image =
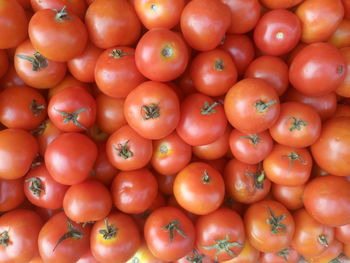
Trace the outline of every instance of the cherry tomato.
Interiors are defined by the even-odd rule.
[[[18,179],[12,180],[8,180],[0,179],[0,212],[4,212],[12,210],[19,206],[23,201],[24,201],[25,197],[23,189],[24,178],[20,178]]]
[[[284,205],[284,206],[290,210],[295,210],[303,207],[304,206],[303,201],[303,197],[305,186],[306,185],[292,186],[288,186],[277,184],[272,184],[271,192],[276,201],[278,201]]]

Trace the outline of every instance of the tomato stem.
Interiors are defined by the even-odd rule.
[[[133,155],[133,154],[128,148],[128,146],[129,140],[127,141],[123,144],[120,143],[117,145],[118,147],[113,146],[114,149],[119,152],[118,155],[119,156],[123,158],[123,159],[127,159],[132,157]]]
[[[108,55],[116,59],[122,58],[123,57],[127,55],[131,55],[134,53],[132,52],[123,52],[123,50],[121,49],[113,49],[111,53]]]
[[[9,246],[9,240],[10,242],[9,238],[8,231],[2,231],[4,232],[0,233],[0,245],[5,246],[5,247]]]
[[[42,182],[40,178],[36,177],[32,177],[25,180],[25,182],[29,182],[30,183],[29,188],[33,195],[34,195],[38,198],[40,198],[40,195],[43,190],[42,187]]]
[[[161,52],[162,56],[166,57],[164,58],[169,58],[173,56],[174,55],[174,51],[172,47],[168,45],[166,45],[162,50]]]
[[[243,246],[243,244],[236,242],[229,242],[229,238],[228,234],[226,234],[225,239],[215,239],[216,244],[211,246],[203,246],[204,249],[210,250],[215,249],[217,250],[215,254],[215,259],[217,262],[217,259],[220,253],[223,252],[227,252],[230,256],[235,257],[237,257],[231,249],[231,247],[238,246]]]
[[[217,59],[219,60],[215,60],[214,69],[220,72],[221,72],[225,69],[224,62],[222,59]]]
[[[39,105],[38,102],[34,99],[33,98],[31,105],[30,104],[29,108],[33,113],[34,116],[38,116],[42,113],[45,108],[45,105]]]
[[[32,70],[34,71],[38,71],[43,68],[45,68],[48,66],[47,59],[38,52],[35,52],[33,55],[33,57],[28,56],[19,54],[16,56],[22,59],[24,59],[28,61],[32,64]]]
[[[103,237],[105,240],[109,240],[116,237],[118,229],[113,225],[109,225],[108,220],[108,218],[105,218],[104,220],[105,228],[98,231]]]
[[[288,155],[283,155],[280,157],[285,158],[291,159],[290,160],[289,166],[292,167],[294,162],[294,161],[298,160],[302,165],[306,165],[307,163],[302,157],[302,156],[297,153],[293,151]]]
[[[254,106],[259,113],[263,113],[267,111],[270,107],[271,106],[276,103],[278,102],[276,100],[268,101],[270,102],[265,102],[260,99],[260,100],[255,103]]]
[[[278,252],[277,255],[281,257],[284,257],[282,258],[286,261],[288,261],[288,257],[286,256],[289,256],[290,252],[289,248],[285,249],[284,249]]]
[[[202,259],[206,256],[202,254],[198,254],[200,253],[195,249],[193,249],[193,255],[192,257],[188,256],[186,258],[187,261],[194,263],[202,263]]]
[[[206,101],[205,103],[204,101],[204,106],[201,110],[201,114],[206,115],[208,115],[216,112],[217,111],[213,108],[220,104],[217,102],[215,102],[211,103],[211,104]]]
[[[343,74],[344,70],[344,66],[342,65],[338,65],[337,68],[337,74],[340,74],[338,75]]]
[[[269,215],[269,219],[266,219],[266,224],[267,222],[270,226],[271,224],[271,232],[274,234],[276,234],[280,232],[285,232],[286,230],[286,226],[280,222],[283,221],[286,217],[286,215],[276,216],[274,214],[271,208],[269,207],[267,207]]]
[[[143,120],[154,119],[155,119],[161,116],[160,115],[159,108],[157,104],[152,103],[148,105],[145,105],[141,106],[141,115]]]
[[[263,189],[265,178],[266,178],[265,173],[261,168],[261,166],[259,163],[259,167],[256,173],[250,173],[249,170],[246,170],[245,173],[247,176],[252,176],[254,180],[254,187],[257,189]]]
[[[74,227],[71,221],[67,218],[67,224],[68,232],[67,232],[61,236],[53,249],[53,251],[65,240],[69,238],[71,238],[75,240],[79,240],[83,238],[83,233],[78,229]]]
[[[73,122],[73,124],[80,128],[84,130],[87,130],[87,128],[82,125],[78,120],[79,114],[84,111],[88,110],[88,108],[86,107],[85,107],[78,109],[78,110],[71,113],[69,113],[55,109],[53,109],[64,117],[63,123],[67,124],[68,123],[71,121]]]
[[[341,263],[341,262],[338,257],[336,258],[335,258],[328,262],[331,263]]]
[[[32,169],[40,165],[44,162],[43,157],[39,154],[38,153],[32,162],[31,166],[31,170]]]
[[[60,10],[56,9],[52,9],[56,12],[55,19],[55,20],[61,22],[65,20],[70,21],[73,19],[68,16],[68,12],[66,11],[67,7],[66,6],[62,6],[64,7]]]
[[[178,220],[174,220],[170,222],[165,226],[163,226],[161,227],[169,232],[169,237],[171,243],[174,239],[174,234],[175,231],[184,238],[187,238],[186,234],[182,231],[181,225],[179,221]]]
[[[307,122],[303,121],[302,119],[292,116],[291,116],[287,119],[293,119],[293,123],[292,121],[291,126],[289,130],[291,131],[296,130],[300,131],[302,127],[303,126],[307,126]]]
[[[35,129],[30,131],[30,133],[34,136],[38,136],[42,134],[46,128],[48,120],[46,120],[36,128]]]
[[[324,247],[328,247],[329,245],[328,241],[326,236],[322,234],[323,235],[319,235],[318,238],[318,242],[324,246]]]
[[[239,138],[244,139],[248,139],[250,142],[251,143],[255,146],[257,146],[257,145],[261,140],[261,139],[258,134],[251,134],[246,136],[242,136]]]
[[[211,178],[206,170],[205,169],[202,176],[202,180],[203,184],[207,184],[210,183],[211,179]]]

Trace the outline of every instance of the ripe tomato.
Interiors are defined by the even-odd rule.
[[[0,86],[6,88],[6,87],[15,86],[26,86],[22,79],[19,77],[14,67],[13,63],[9,63],[8,68],[6,72],[0,80]]]
[[[196,227],[196,246],[198,247],[199,251],[212,259],[220,262],[232,259],[242,252],[245,241],[245,235],[243,221],[241,217],[234,211],[226,208],[220,208],[209,214],[201,216],[197,219],[195,227]]]
[[[38,152],[38,145],[34,137],[29,133],[25,131],[17,129],[5,129],[0,132],[0,159],[3,160],[0,164],[0,178],[8,180],[18,179],[26,174],[30,168],[32,163]]]
[[[80,133],[63,133],[56,138],[47,148],[45,155],[45,162],[48,170],[54,180],[62,184],[69,185],[77,184],[83,182],[89,175],[92,169],[97,156],[97,147],[90,138]]]
[[[336,88],[335,92],[339,95],[345,97],[350,97],[350,47],[346,47],[339,50],[346,61],[347,72],[344,81]]]
[[[173,194],[173,183],[177,174],[169,175],[164,175],[156,173],[157,180],[158,184],[159,191],[163,194],[168,196],[172,196]]]
[[[348,224],[350,223],[350,193],[349,191],[350,183],[344,178],[336,176],[324,176],[322,177],[318,177],[309,182],[306,186],[303,199],[305,207],[309,214],[322,224],[333,226],[338,226]]]
[[[286,90],[289,84],[288,67],[284,61],[278,57],[270,56],[261,56],[251,62],[247,68],[244,74],[244,78],[259,78],[264,80],[270,84],[275,90],[280,97]]]
[[[272,186],[271,191],[273,198],[283,204],[287,209],[291,210],[295,210],[303,207],[304,206],[303,201],[303,197],[305,186],[306,185],[292,186],[287,186],[273,183]]]
[[[36,12],[31,19],[29,24],[28,31],[30,40],[34,48],[41,54],[48,59],[61,62],[65,62],[73,58],[82,54],[86,46],[88,39],[87,31],[85,26],[78,16],[71,12],[67,12],[66,7],[61,8],[63,9],[43,9]]]
[[[24,201],[25,197],[23,189],[24,178],[20,178],[18,179],[12,180],[8,180],[0,179],[0,212],[4,212],[12,210],[19,206],[23,201]]]
[[[30,170],[25,177],[24,189],[24,193],[28,200],[33,204],[40,207],[51,209],[57,209],[62,208],[64,196],[68,188],[68,186],[59,183],[55,181],[49,173],[44,164],[35,167]]]
[[[244,216],[244,221],[248,239],[251,245],[262,252],[277,252],[288,247],[292,239],[294,232],[294,221],[292,216],[286,208],[281,203],[271,200],[264,200],[252,204],[247,210]]]
[[[60,91],[56,94],[50,99],[48,107],[48,114],[50,119],[58,129],[67,132],[78,132],[83,131],[90,127],[94,124],[96,117],[96,103],[94,98],[84,88],[77,86],[73,86]]]
[[[49,119],[47,119],[35,129],[30,132],[36,137],[39,147],[39,154],[44,157],[47,146],[56,138],[61,134],[64,133],[56,127]]]
[[[294,219],[295,223],[295,233],[291,245],[296,250],[305,257],[313,257],[319,255],[327,249],[334,239],[334,228],[324,225],[315,220],[305,209],[300,209],[293,214]]]
[[[195,248],[185,256],[175,261],[174,263],[185,263],[192,262],[209,263],[214,263],[214,261],[210,258],[202,253],[201,253],[196,249]]]
[[[90,250],[91,249],[87,249],[85,253],[83,253],[83,254],[76,263],[99,263],[93,256]],[[41,263],[43,262],[39,262],[37,263]],[[35,263],[34,261],[33,263]]]
[[[30,263],[44,263],[41,258],[40,256],[36,256],[32,258],[33,259],[28,262]],[[89,263],[96,263],[94,262],[86,262]],[[78,262],[81,263],[83,262]]]
[[[202,93],[209,96],[219,96],[223,95],[236,83],[237,79],[237,70],[234,62],[230,54],[224,50],[218,49],[207,51],[199,53],[192,61],[190,69],[190,75],[194,85],[197,90]]]
[[[15,128],[19,129],[30,130],[38,127],[45,119],[47,115],[47,110],[46,112],[47,104],[45,99],[38,90],[25,86],[11,86],[13,87],[8,87],[2,90],[0,94],[0,120],[2,124],[9,128]]]
[[[271,127],[277,119],[280,111],[280,105],[278,95],[271,85],[264,81],[264,80],[252,78],[246,78],[235,84],[227,93],[225,97],[224,106],[227,119],[233,127],[245,133],[259,133]]]
[[[88,8],[85,15],[85,23],[89,33],[89,37],[93,44],[100,48],[105,49],[121,45],[131,45],[135,43],[140,34],[141,28],[141,24],[131,3],[126,0],[115,1],[103,0],[93,1]]]
[[[41,227],[43,223],[41,218],[34,212],[30,210],[22,209],[18,209],[10,212],[6,213],[0,217],[0,253],[1,261],[6,262],[28,262],[37,254],[38,246],[37,241],[39,232]]]
[[[157,181],[154,175],[147,169],[143,167],[143,169],[128,171],[123,171],[117,174],[112,183],[111,187],[111,191],[115,207],[122,212],[130,214],[136,214],[145,212],[151,205],[157,196],[158,190],[158,186]]]
[[[342,252],[343,250],[343,244],[337,240],[334,240],[324,252],[319,255],[314,257],[306,258],[307,261],[311,263],[315,263],[332,262],[339,262],[338,257]]]
[[[201,162],[193,162],[181,170],[176,176],[173,187],[174,195],[179,205],[188,211],[194,214],[201,215],[207,214],[212,212],[219,208],[224,199],[225,189],[224,182],[220,173],[208,164]]]
[[[144,236],[148,247],[153,255],[162,260],[167,261],[174,261],[184,256],[193,249],[195,241],[195,230],[192,222],[180,209],[168,206],[164,206],[155,210],[146,220],[144,228]]]
[[[333,116],[334,118],[337,117],[350,117],[350,105],[346,105],[338,104],[337,107],[336,111]]]
[[[134,90],[129,93],[125,100],[124,107],[124,115],[130,127],[143,137],[149,139],[161,139],[171,134],[177,126],[180,118],[180,105],[178,97],[172,88],[162,83],[150,81],[143,83],[135,88]]]
[[[0,3],[1,8],[0,9],[0,15],[1,19],[0,26],[1,37],[0,44],[0,49],[4,49],[13,48],[17,46],[27,38],[28,34],[27,27],[28,29],[28,20],[26,16],[25,12],[22,6],[16,1],[1,0]]]
[[[282,250],[277,252],[262,253],[260,257],[260,262],[263,263],[268,263],[272,262],[277,263],[295,263],[299,262],[300,258],[300,256],[298,252],[292,248],[286,248]]]
[[[342,48],[350,46],[350,21],[346,19],[345,19],[341,21],[336,30],[333,34],[327,41],[339,49]]]
[[[43,261],[46,263],[62,262],[69,263],[75,263],[88,248],[90,235],[90,227],[85,225],[85,227],[69,220],[63,212],[59,212],[48,220],[41,229],[38,238],[39,253]]]
[[[219,0],[208,1],[194,0],[187,3],[181,15],[180,23],[182,32],[187,43],[193,48],[202,51],[208,51],[217,47],[222,40],[231,23],[231,15],[229,7],[227,6]]]
[[[335,236],[337,240],[345,244],[350,244],[350,224],[345,225],[336,227],[335,228]]]
[[[9,65],[9,59],[7,54],[5,50],[0,50],[0,78],[2,78],[6,73],[8,69]]]
[[[145,242],[143,242],[136,252],[126,263],[133,263],[137,262],[148,263],[166,263],[166,262],[155,257],[150,251]],[[201,263],[205,263],[207,262],[203,262]]]
[[[222,105],[218,102],[214,101],[211,97],[199,93],[195,93],[188,96],[182,101],[181,108],[181,115],[179,123],[176,129],[178,134],[184,141],[190,145],[195,146],[208,144],[213,142],[223,135],[226,129],[227,121]]]
[[[316,96],[324,95],[334,90],[344,81],[347,71],[346,61],[338,49],[327,43],[315,43],[307,46],[300,50],[293,59],[289,69],[289,75],[290,81],[294,88],[307,95]],[[305,2],[313,1],[315,0],[309,0]]]
[[[350,125],[350,117],[338,117],[328,120],[322,127],[322,131],[320,136],[316,142],[311,146],[311,151],[314,159],[317,164],[324,170],[334,175],[345,176],[350,175],[350,162],[348,161],[350,157],[350,137],[349,133]]]
[[[270,9],[275,9],[286,8],[284,9],[290,8],[297,5],[305,0],[260,0],[261,3],[266,7]]]
[[[261,253],[252,246],[251,245],[248,240],[245,240],[244,246],[242,251],[240,252],[238,256],[230,260],[222,262],[223,263],[254,263],[258,262],[258,261],[260,254]]]

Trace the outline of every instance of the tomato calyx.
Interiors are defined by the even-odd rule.
[[[286,225],[282,224],[281,221],[283,221],[286,217],[286,215],[277,216],[275,215],[270,207],[267,207],[269,215],[269,217],[270,218],[266,219],[266,224],[267,222],[270,226],[271,224],[271,232],[274,234],[276,234],[280,232],[285,232],[286,230]]]
[[[300,131],[302,127],[303,127],[307,126],[307,122],[306,122],[299,118],[292,116],[291,116],[287,119],[293,119],[293,123],[292,121],[291,126],[289,129],[291,131],[296,130]]]
[[[44,162],[43,157],[41,155],[37,154],[33,161],[32,160],[31,169],[32,169],[40,165]]]
[[[37,100],[33,99],[31,105],[30,103],[29,109],[33,112],[34,116],[38,116],[42,113],[45,108],[45,106],[43,105],[38,104]]]
[[[34,71],[38,71],[43,68],[45,68],[48,66],[47,59],[38,52],[35,52],[31,58],[31,56],[21,55],[23,54],[18,54],[17,57],[18,57],[25,60],[29,61],[32,65],[32,70]]]
[[[206,170],[204,170],[202,177],[202,182],[203,184],[207,184],[210,183],[211,179],[211,178]]]
[[[67,224],[68,232],[67,232],[61,236],[53,249],[53,253],[57,247],[65,240],[69,238],[76,240],[79,240],[83,238],[83,233],[78,229],[74,227],[71,221],[67,218]]]
[[[125,52],[121,49],[113,49],[111,53],[110,52],[109,56],[115,58],[115,59],[119,59],[123,57],[128,55],[132,55],[134,53],[130,52]]]
[[[331,263],[341,263],[341,262],[338,257],[336,258],[335,258],[328,262]]]
[[[141,217],[145,219],[147,219],[149,215],[154,211],[148,209],[147,210],[141,213]]]
[[[148,105],[142,105],[141,108],[141,115],[143,120],[155,119],[159,117],[160,117],[160,115],[159,108],[157,104],[152,103]]]
[[[322,234],[323,235],[319,235],[317,239],[319,243],[323,245],[325,247],[329,247],[329,244],[326,236]]]
[[[259,169],[258,170],[256,173],[251,173],[247,170],[246,169],[245,174],[248,176],[252,176],[254,180],[254,187],[257,189],[263,189],[264,181],[266,177],[265,174],[265,172]]]
[[[225,239],[215,239],[216,244],[211,246],[203,246],[203,248],[209,250],[213,250],[213,249],[217,250],[215,253],[215,260],[217,261],[220,253],[225,252],[229,254],[230,256],[234,257],[238,256],[231,250],[231,247],[238,246],[242,246],[244,245],[238,242],[229,242],[229,238],[228,234],[226,234]]]
[[[290,251],[288,247],[287,249],[284,249],[278,252],[277,255],[281,257],[284,257],[282,258],[286,261],[288,261],[288,257],[286,256],[289,256]]]
[[[292,167],[294,162],[294,161],[298,160],[301,164],[306,165],[307,163],[302,157],[302,156],[297,153],[293,151],[288,154],[290,155],[283,155],[280,157],[285,158],[291,159],[290,160],[289,166]]]
[[[174,51],[172,47],[170,45],[166,45],[161,51],[161,55],[166,58],[169,58],[173,56],[174,55]]]
[[[337,68],[337,74],[341,75],[342,74],[344,73],[344,66],[342,65],[338,65]]]
[[[110,225],[108,222],[108,218],[105,218],[104,221],[105,225],[105,229],[100,229],[98,232],[102,235],[105,240],[109,240],[115,238],[117,234],[118,229],[113,225]]]
[[[25,182],[29,182],[30,183],[29,188],[32,193],[32,194],[38,198],[40,198],[40,195],[43,190],[42,186],[42,182],[40,178],[36,177],[32,177],[25,180]]]
[[[188,256],[186,258],[187,261],[194,263],[202,263],[202,259],[206,256],[202,254],[198,254],[200,253],[195,249],[193,249],[193,255],[192,257]]]
[[[10,242],[9,238],[8,231],[2,231],[4,232],[0,233],[0,245],[5,246],[5,247],[9,246],[9,240]]]
[[[174,239],[175,230],[180,236],[182,236],[183,238],[187,238],[186,234],[184,233],[182,229],[181,224],[179,221],[180,220],[175,219],[167,224],[167,225],[161,227],[164,229],[169,232],[169,239],[171,243]]]
[[[78,127],[84,130],[87,130],[87,128],[83,126],[83,125],[79,123],[78,118],[80,113],[89,109],[87,107],[83,107],[71,113],[69,113],[55,109],[53,109],[64,117],[63,123],[66,124],[70,122],[71,121]]]
[[[261,140],[261,139],[258,134],[251,134],[246,136],[242,136],[239,138],[244,139],[248,139],[250,143],[251,143],[255,146],[257,146],[257,145]]]
[[[210,104],[209,102],[205,101],[204,104],[204,106],[201,110],[201,114],[206,115],[208,115],[216,112],[215,107],[221,103],[215,102],[214,102]]]
[[[30,133],[34,136],[38,136],[42,134],[43,134],[44,130],[45,131],[47,125],[47,121],[49,120],[46,120],[36,128],[30,131]]]
[[[161,144],[159,148],[160,153],[163,154],[167,154],[168,152],[168,146],[164,144]]]
[[[91,224],[93,224],[97,221],[87,221],[83,223],[82,224],[83,229],[84,228],[88,225]]]
[[[221,72],[225,69],[224,62],[222,59],[217,59],[219,60],[215,60],[214,69],[220,72]]]
[[[56,21],[61,22],[66,20],[71,22],[72,18],[68,16],[68,12],[66,11],[67,7],[65,6],[63,6],[63,8],[61,10],[55,9],[52,10],[56,12],[55,19]]]
[[[268,102],[264,102],[264,101],[260,99],[260,100],[257,101],[254,105],[254,106],[259,113],[263,113],[267,111],[273,104],[278,103],[276,102],[278,101],[274,100]]]
[[[119,143],[116,148],[114,145],[113,147],[117,152],[118,150],[118,156],[122,157],[123,159],[127,159],[132,157],[133,155],[133,153],[128,149],[128,145],[129,141],[128,139],[124,144]]]

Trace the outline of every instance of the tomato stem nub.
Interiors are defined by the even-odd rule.
[[[250,142],[251,143],[255,146],[257,146],[257,145],[261,140],[261,139],[258,134],[251,134],[246,136],[242,136],[239,138],[244,139],[248,139]]]
[[[141,115],[143,120],[154,119],[155,119],[161,116],[160,115],[159,108],[157,104],[152,103],[148,105],[145,105],[141,106]]]
[[[245,174],[248,176],[252,176],[254,180],[254,187],[257,189],[263,189],[265,178],[266,178],[265,173],[261,168],[259,164],[259,168],[256,173],[251,173],[247,170],[246,169]]]
[[[105,218],[104,221],[105,225],[105,229],[102,229],[98,231],[103,237],[105,240],[109,240],[116,237],[117,233],[117,228],[113,225],[109,225],[108,220],[108,218]]]
[[[49,120],[46,120],[36,128],[35,129],[30,131],[30,133],[34,136],[38,136],[42,134],[46,128],[47,124],[47,121]]]
[[[31,105],[30,104],[29,108],[33,113],[34,116],[38,116],[42,113],[45,108],[45,106],[43,105],[39,105],[37,101],[34,99],[33,98]]]
[[[119,156],[123,158],[123,159],[127,159],[132,157],[133,155],[133,154],[128,148],[128,146],[129,140],[127,141],[123,144],[119,143],[118,146],[118,147],[113,146],[114,149],[119,152],[118,155]]]
[[[285,158],[291,159],[290,160],[289,166],[292,167],[293,164],[295,160],[298,160],[301,164],[306,165],[307,163],[302,157],[302,156],[297,153],[293,151],[288,155],[283,155],[280,157]]]
[[[61,22],[65,20],[70,21],[73,19],[68,16],[68,12],[66,11],[67,7],[66,6],[62,6],[64,7],[60,10],[56,9],[52,9],[56,12],[55,20]]]
[[[341,263],[341,262],[338,257],[336,258],[335,258],[328,262],[331,263]]]
[[[296,130],[300,131],[302,127],[303,126],[307,126],[307,122],[306,122],[299,118],[292,116],[291,116],[287,119],[293,119],[293,122],[290,124],[292,125],[289,130],[291,131]]]
[[[164,56],[165,58],[169,58],[173,56],[174,52],[173,48],[171,46],[167,45],[162,49],[161,53],[163,57]]]
[[[123,50],[121,49],[113,49],[111,53],[110,52],[109,56],[114,58],[117,59],[121,58],[127,55],[131,55],[134,53],[130,52],[123,52]]]
[[[195,249],[193,249],[193,255],[192,257],[188,256],[186,258],[187,261],[194,263],[202,263],[202,259],[206,256],[202,254],[198,254],[200,253]]]
[[[318,238],[318,242],[324,246],[324,247],[328,247],[329,245],[328,241],[326,236],[322,234],[323,235],[319,235]]]
[[[77,240],[82,239],[83,237],[83,233],[78,229],[74,227],[71,221],[67,218],[67,224],[68,232],[67,232],[63,235],[60,238],[53,249],[53,251],[65,240],[69,238],[71,238]]]
[[[210,250],[215,249],[217,250],[215,254],[215,259],[216,261],[220,253],[224,251],[228,253],[230,256],[235,257],[237,257],[231,249],[231,247],[238,246],[243,246],[243,244],[236,242],[229,242],[229,238],[228,234],[226,234],[225,239],[215,239],[216,244],[211,246],[203,246],[204,249]]]
[[[290,252],[289,248],[285,249],[284,249],[278,252],[277,255],[281,257],[284,257],[282,258],[286,261],[288,261],[287,255],[288,256]]]
[[[88,108],[87,107],[83,107],[74,112],[70,113],[69,113],[55,109],[53,109],[64,117],[63,123],[67,124],[68,123],[71,121],[78,127],[84,130],[87,130],[87,128],[82,125],[78,120],[79,114],[84,111],[88,110]]]
[[[210,183],[211,179],[211,178],[206,170],[205,169],[203,173],[202,180],[203,184],[207,184]]]
[[[184,238],[187,238],[186,234],[182,231],[181,225],[179,221],[175,219],[175,220],[172,221],[165,226],[163,226],[161,227],[169,232],[170,243],[171,242],[174,240],[174,233],[175,231]]]
[[[32,160],[31,166],[30,168],[32,169],[40,165],[44,162],[43,157],[39,154],[37,154],[33,161]]]
[[[43,68],[45,68],[48,66],[47,59],[38,52],[35,52],[33,55],[33,57],[28,56],[19,54],[16,56],[22,59],[24,59],[28,61],[32,64],[32,70],[34,71],[38,71]]]
[[[218,102],[214,102],[210,104],[210,103],[206,101],[204,102],[204,106],[201,110],[201,114],[206,115],[208,115],[216,112],[217,111],[213,108],[220,104]]]
[[[32,193],[38,198],[40,198],[40,195],[43,190],[42,187],[42,182],[40,178],[36,177],[32,177],[25,180],[25,182],[29,182],[30,183],[29,188]]]
[[[263,113],[267,111],[269,108],[271,106],[276,103],[278,102],[276,100],[268,101],[270,102],[265,102],[260,99],[260,100],[255,103],[254,106],[259,113]]]
[[[222,59],[217,59],[219,60],[215,60],[214,69],[220,72],[221,72],[225,69],[224,62]]]
[[[269,214],[269,219],[266,219],[266,224],[267,222],[270,226],[271,224],[271,232],[274,234],[276,234],[280,232],[285,232],[286,230],[286,226],[280,222],[283,221],[286,217],[286,215],[276,216],[274,214],[271,208],[269,207],[267,207]]]
[[[0,233],[0,245],[5,246],[5,247],[9,246],[9,238],[8,231],[2,231],[4,232]]]

